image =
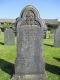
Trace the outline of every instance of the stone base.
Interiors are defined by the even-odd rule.
[[[25,75],[21,76],[23,75],[19,76],[14,75],[16,76],[12,76],[14,77],[10,80],[47,80],[45,75],[43,74],[39,74],[41,75]]]

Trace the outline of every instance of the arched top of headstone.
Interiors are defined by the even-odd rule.
[[[22,11],[20,15],[21,18],[25,18],[29,17],[33,19],[36,19],[40,17],[38,10],[33,6],[31,5],[27,5]]]
[[[38,11],[34,6],[30,5],[26,6],[21,12],[20,16],[17,20],[17,24],[18,26],[27,25],[37,25],[41,27],[43,26],[43,24],[42,19],[41,19]]]

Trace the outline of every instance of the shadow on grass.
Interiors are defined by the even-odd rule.
[[[4,43],[2,42],[0,42],[1,45],[4,45]]]
[[[15,72],[14,69],[14,64],[13,64],[2,59],[0,59],[0,67],[3,71],[7,73],[12,77]],[[60,67],[46,63],[46,70],[54,74],[60,75]]]
[[[0,67],[2,70],[10,75],[11,75],[11,78],[13,76],[14,72],[14,64],[13,64],[2,59],[0,59]]]
[[[52,47],[54,47],[54,45],[46,44],[44,44],[44,45]]]
[[[60,58],[55,58],[54,56],[54,60],[55,59],[58,61],[60,61]]]
[[[46,63],[46,67],[45,67],[47,71],[48,71],[54,74],[60,75],[60,67],[53,65]]]

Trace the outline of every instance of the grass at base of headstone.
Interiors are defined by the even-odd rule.
[[[44,51],[46,66],[46,71],[48,78],[48,80],[60,80],[60,70],[59,72],[60,68],[60,48],[57,48],[53,46],[53,39],[45,39],[44,42]],[[16,46],[7,46],[0,44],[0,80],[11,80],[11,78],[14,73],[14,67],[16,56]],[[4,37],[3,39],[3,32],[0,37],[0,42],[3,43],[4,39],[3,41]]]
[[[0,80],[11,80],[11,78],[14,73],[14,66],[16,55],[16,46],[8,46],[4,45],[4,33],[2,32],[0,36]]]
[[[6,46],[2,45],[4,46],[0,45],[0,80],[10,80],[10,79],[14,73],[14,66],[16,55],[16,46]]]
[[[46,65],[46,70],[48,78],[48,80],[60,80],[60,47],[58,48],[54,47],[53,43],[54,45],[54,40],[52,39],[45,39],[44,42],[44,49],[45,53],[44,51]]]

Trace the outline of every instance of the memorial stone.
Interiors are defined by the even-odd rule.
[[[54,46],[56,47],[60,47],[60,25],[59,25],[55,32],[54,39]]]
[[[30,5],[28,6],[27,6],[22,10],[20,18],[17,23],[17,54],[15,67],[15,71],[14,80],[46,80],[45,71],[45,65],[43,59],[42,49],[43,45],[43,25],[42,20],[39,16],[39,13],[36,9],[36,8]]]
[[[1,34],[1,28],[0,30],[0,36]]]
[[[4,33],[4,41],[5,45],[14,45],[15,43],[15,37],[14,33],[12,29],[6,29]]]

